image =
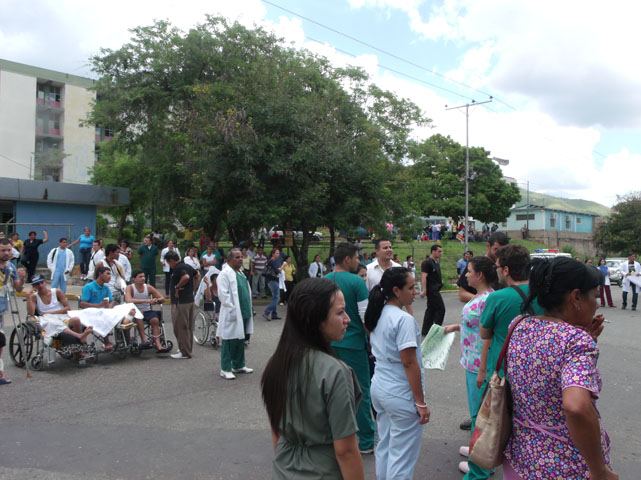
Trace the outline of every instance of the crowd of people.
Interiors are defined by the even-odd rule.
[[[324,276],[314,276],[298,284],[290,294],[284,328],[278,345],[267,365],[261,381],[263,398],[271,426],[275,455],[272,466],[272,478],[364,478],[362,455],[375,452],[378,479],[411,479],[421,450],[423,425],[430,421],[430,409],[426,401],[421,345],[424,334],[413,317],[411,306],[418,292],[412,270],[394,263],[391,243],[382,240],[376,245],[377,259],[366,267],[365,282],[358,278],[360,260],[353,245],[341,243],[335,251],[336,270]],[[604,316],[595,314],[603,275],[598,269],[567,257],[532,261],[526,248],[511,244],[501,231],[489,235],[486,254],[469,258],[459,277],[459,298],[462,302],[461,323],[444,327],[444,335],[461,330],[461,364],[464,369],[472,436],[485,388],[496,366],[501,377],[506,375],[513,393],[512,434],[504,451],[503,474],[505,479],[619,478],[610,467],[609,440],[595,405],[601,386],[597,364],[598,354],[597,339],[603,328]],[[442,309],[436,295],[441,280],[438,265],[442,247],[435,244],[421,268],[421,281],[428,303],[427,326],[439,323]],[[479,467],[470,458],[459,465],[466,479],[488,479],[493,471]],[[507,368],[496,364],[507,338]],[[470,445],[462,445],[458,453],[469,457]],[[374,442],[373,431],[378,432],[378,442]]]
[[[595,405],[600,391],[597,338],[603,329],[604,316],[595,314],[604,272],[567,257],[533,261],[524,246],[509,243],[508,237],[498,230],[487,237],[485,256],[475,256],[469,250],[457,267],[461,323],[442,327],[446,310],[440,291],[443,285],[440,263],[444,248],[436,242],[420,265],[420,280],[411,255],[402,267],[390,241],[378,238],[371,257],[355,244],[340,242],[329,265],[316,256],[307,271],[309,278],[295,285],[296,266],[276,245],[267,256],[263,246],[232,248],[226,253],[212,240],[201,255],[190,244],[183,259],[173,238],[160,250],[149,235],[137,251],[141,268],[131,273],[131,250],[126,242],[103,246],[86,229],[80,240],[83,276],[90,280],[82,289],[80,308],[112,308],[119,303],[133,303],[143,312],[143,320],[128,320],[139,330],[144,347],[164,351],[158,340],[158,319],[151,306],[170,298],[173,329],[179,347],[172,359],[192,358],[195,294],[200,291],[217,305],[221,351],[221,377],[229,381],[254,371],[246,364],[245,351],[254,327],[254,298],[272,296],[262,315],[266,321],[277,320],[279,302],[287,311],[280,340],[264,371],[260,384],[274,442],[273,478],[364,478],[362,455],[375,454],[378,479],[411,479],[420,454],[423,428],[430,418],[421,350],[422,339],[434,328],[442,328],[445,336],[460,329],[461,353],[472,437],[486,385],[495,369],[509,380],[513,399],[512,434],[504,452],[503,473],[505,479],[554,478],[618,478],[610,467],[609,440]],[[30,313],[68,311],[63,289],[74,265],[68,261],[70,243],[64,237],[48,255],[47,263],[52,272],[52,288],[28,266],[37,261],[38,246],[49,240],[45,230],[42,240],[30,235],[26,271],[11,264],[15,242],[0,238],[0,281],[20,291],[29,280],[28,307]],[[458,453],[469,458],[458,466],[467,479],[488,479],[493,472],[473,463],[469,445],[462,445]],[[85,342],[92,331],[71,320],[64,333],[77,342]],[[421,329],[416,322],[412,306],[418,294],[428,302]],[[165,297],[155,288],[156,262],[158,255],[166,278]],[[640,275],[641,268],[631,254],[625,275]],[[497,361],[507,339],[506,368]],[[145,338],[144,321],[152,324],[152,338]],[[632,283],[632,308],[636,308],[637,290]],[[0,384],[8,382],[0,365]],[[105,337],[105,350],[113,348]],[[0,316],[7,306],[0,303]]]

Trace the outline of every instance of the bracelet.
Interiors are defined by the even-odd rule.
[[[422,405],[419,404],[415,402],[415,406],[418,408],[427,408],[427,404],[426,403]]]

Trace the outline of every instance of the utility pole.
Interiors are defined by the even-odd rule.
[[[469,170],[470,166],[469,157],[469,107],[480,105],[492,102],[493,97],[490,96],[489,100],[482,102],[475,102],[475,100],[467,104],[454,107],[448,107],[446,104],[446,110],[451,110],[465,108],[466,124],[466,157],[465,180],[465,219],[464,223],[465,243],[465,247],[464,251],[468,251],[468,244],[469,240],[468,236],[469,208]]]
[[[526,238],[529,237],[529,210],[530,212],[529,205],[530,205],[529,200],[529,179],[527,182],[526,205],[527,205],[526,220]]]

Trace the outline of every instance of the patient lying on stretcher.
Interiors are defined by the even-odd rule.
[[[41,275],[34,275],[32,282],[33,289],[27,293],[27,313],[32,316],[39,315],[60,315],[65,316],[70,309],[67,299],[63,292],[58,289],[48,288],[44,279]],[[67,327],[58,333],[66,342],[64,343],[86,343],[88,337],[93,331],[92,327],[83,327],[78,317],[64,319],[59,320]],[[58,330],[63,326],[59,326]]]

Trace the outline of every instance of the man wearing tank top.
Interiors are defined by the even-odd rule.
[[[65,315],[71,309],[64,293],[59,289],[54,288],[48,289],[45,280],[41,275],[37,274],[32,278],[32,285],[33,289],[27,293],[27,313],[30,315],[42,315],[46,314],[55,315]],[[78,317],[73,317],[68,319],[67,328],[62,333],[75,337],[75,342],[86,343],[86,339],[92,332],[92,327],[84,328]]]
[[[125,299],[125,303],[134,303],[143,315],[143,319],[136,319],[137,326],[141,339],[141,349],[152,348],[152,341],[146,338],[144,331],[144,322],[149,322],[152,328],[153,345],[158,353],[164,353],[170,350],[164,349],[160,341],[160,326],[158,312],[152,310],[151,306],[158,304],[162,305],[165,299],[153,286],[145,283],[145,273],[141,270],[137,270],[133,272],[132,279],[133,283],[126,288]]]

